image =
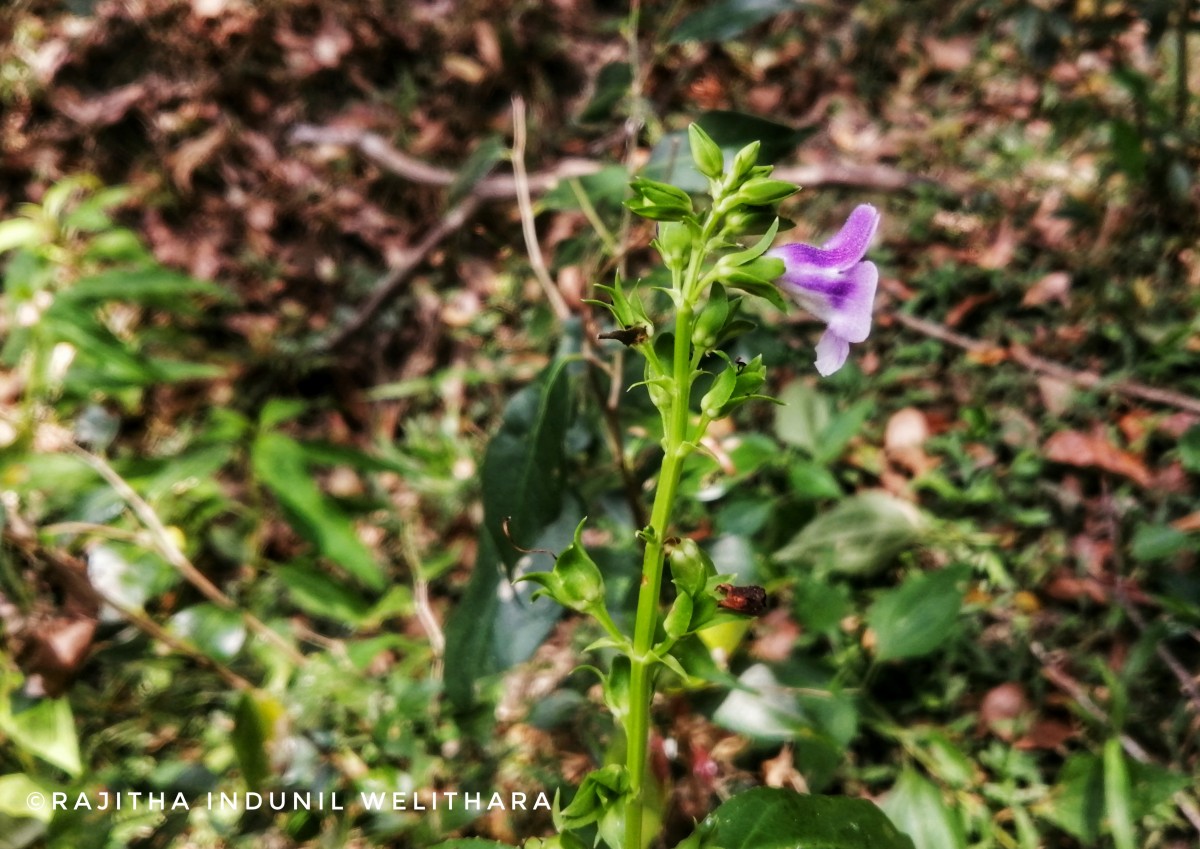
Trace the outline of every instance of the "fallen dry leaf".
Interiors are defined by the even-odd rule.
[[[802,774],[795,767],[793,753],[790,745],[784,745],[776,757],[764,760],[762,764],[763,783],[768,787],[783,788],[788,788],[800,793],[808,793],[808,785]]]
[[[1200,511],[1196,511],[1172,522],[1171,526],[1177,530],[1184,532],[1193,532],[1200,531]]]
[[[1047,460],[1085,468],[1097,468],[1128,478],[1144,488],[1152,484],[1152,475],[1141,459],[1113,445],[1101,434],[1089,434],[1076,431],[1061,431],[1052,435],[1043,446],[1043,453]]]
[[[945,324],[950,327],[958,327],[965,317],[977,307],[995,300],[995,293],[976,293],[965,297],[946,313]]]
[[[1009,220],[1005,218],[1001,223],[998,231],[992,244],[981,253],[976,261],[978,267],[991,270],[1005,268],[1010,264],[1018,243],[1018,234]]]
[[[1052,376],[1042,376],[1037,379],[1038,390],[1043,404],[1052,415],[1062,415],[1070,408],[1076,388],[1069,382]]]
[[[1028,732],[1014,743],[1015,748],[1023,750],[1041,749],[1046,750],[1058,750],[1071,739],[1075,736],[1075,730],[1069,723],[1055,719],[1038,719],[1033,723]]]
[[[1065,272],[1059,271],[1050,273],[1042,277],[1028,289],[1022,299],[1021,305],[1026,307],[1041,306],[1056,300],[1064,306],[1069,306],[1069,292],[1071,284],[1071,276]]]
[[[966,36],[949,39],[944,41],[929,37],[923,38],[922,43],[931,66],[935,70],[942,72],[957,72],[962,70],[970,64],[975,55],[975,46],[973,40]]]
[[[55,100],[55,106],[65,115],[80,124],[90,127],[109,126],[118,122],[138,103],[144,99],[147,89],[143,83],[137,82],[114,89],[102,95],[84,99],[76,92],[66,88],[61,90]]]
[[[1015,721],[1029,710],[1029,703],[1022,685],[1015,682],[1007,682],[991,689],[984,697],[980,707],[979,716],[981,728],[1006,741],[1011,741],[1015,736]]]
[[[888,457],[891,461],[915,475],[922,475],[937,465],[937,461],[929,457],[922,447],[930,434],[930,426],[924,413],[916,408],[909,407],[900,410],[891,416],[885,430],[884,446]]]

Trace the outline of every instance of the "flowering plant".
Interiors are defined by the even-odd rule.
[[[879,222],[879,212],[866,204],[855,209],[840,232],[819,248],[798,243],[771,249],[780,225],[773,208],[799,188],[771,177],[772,167],[758,164],[759,143],[744,146],[728,163],[718,145],[697,125],[688,128],[692,159],[708,182],[709,202],[700,204],[676,185],[636,178],[627,208],[660,224],[655,245],[671,278],[667,293],[674,311],[670,320],[654,322],[639,289],[620,280],[599,288],[608,298],[594,303],[608,310],[619,327],[602,335],[626,345],[644,357],[643,386],[660,415],[662,456],[649,521],[636,532],[645,549],[632,632],[623,631],[608,608],[605,575],[584,544],[582,521],[571,544],[557,556],[552,570],[519,576],[562,606],[595,619],[605,635],[588,648],[611,659],[599,673],[605,702],[623,733],[623,743],[604,764],[586,776],[569,803],[557,798],[554,809],[557,837],[526,842],[527,849],[585,846],[582,834],[613,849],[645,849],[656,840],[655,783],[648,773],[652,695],[664,676],[672,674],[685,682],[699,680],[707,653],[698,634],[761,612],[766,600],[762,587],[735,587],[735,575],[721,574],[695,541],[673,536],[672,517],[683,469],[712,424],[753,399],[774,400],[762,393],[768,377],[762,357],[734,361],[723,349],[753,326],[740,312],[744,298],[760,298],[784,310],[788,294],[828,326],[817,347],[817,370],[828,375],[843,366],[851,343],[863,341],[869,332],[877,269],[863,258]],[[872,803],[856,799],[804,795],[759,787],[726,801],[679,846],[689,849],[820,845],[829,849],[904,849],[912,845]],[[667,568],[674,598],[664,609],[662,598]]]

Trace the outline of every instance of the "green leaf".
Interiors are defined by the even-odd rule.
[[[13,218],[5,221],[0,221],[0,254],[18,248],[34,248],[48,240],[50,236],[43,222],[27,218]]]
[[[686,17],[671,35],[669,43],[677,44],[689,41],[725,42],[734,39],[752,27],[779,14],[808,6],[791,0],[719,0]]]
[[[244,644],[246,636],[246,628],[241,614],[235,610],[227,610],[210,603],[200,603],[182,610],[173,616],[170,621],[171,630],[189,640],[203,652],[211,657],[224,661],[232,659],[240,650]]]
[[[826,463],[831,463],[841,457],[850,441],[859,433],[863,425],[875,410],[875,402],[870,399],[862,399],[848,408],[837,413],[822,432],[817,450],[814,456],[817,460]]]
[[[385,582],[384,572],[372,553],[358,537],[352,522],[331,499],[324,496],[315,483],[307,466],[304,449],[299,443],[280,433],[266,432],[259,435],[252,444],[251,459],[255,475],[276,497],[296,529],[316,546],[321,555],[339,565],[372,589],[381,589]]]
[[[266,747],[270,722],[252,693],[244,692],[239,699],[234,718],[235,722],[230,741],[234,749],[243,778],[248,788],[256,790],[262,786],[270,772],[270,762]]]
[[[1100,821],[1105,808],[1103,765],[1100,758],[1091,754],[1078,754],[1070,757],[1061,770],[1058,782],[1051,792],[1046,805],[1040,814],[1087,846],[1093,844],[1098,840]]]
[[[813,501],[840,498],[843,494],[841,487],[831,472],[824,466],[811,461],[800,459],[788,464],[788,477],[793,492],[802,499]]]
[[[110,270],[82,279],[61,293],[59,297],[68,301],[92,303],[116,300],[168,308],[180,306],[182,297],[190,295],[227,299],[231,298],[229,291],[210,282],[202,281],[160,266],[154,266],[146,269]]]
[[[445,682],[447,696],[458,709],[466,709],[473,703],[476,680],[501,671],[529,659],[563,614],[563,608],[548,599],[533,601],[531,597],[535,588],[528,584],[512,585],[508,579],[508,569],[496,549],[496,543],[487,529],[481,529],[474,568],[465,593],[452,612],[446,626],[446,645]],[[566,498],[560,516],[531,541],[530,548],[557,550],[570,543],[572,531],[582,517],[582,510],[573,498]]]
[[[479,142],[467,160],[461,167],[448,192],[449,202],[455,203],[471,192],[478,183],[486,177],[505,156],[507,149],[498,136],[491,135]]]
[[[620,165],[612,165],[604,168],[594,174],[561,181],[541,198],[538,205],[543,210],[577,210],[581,208],[576,188],[582,193],[596,210],[600,212],[617,210],[628,193],[629,174],[625,167]]]
[[[47,824],[52,819],[53,813],[49,800],[52,789],[39,783],[26,774],[17,773],[0,776],[0,813],[16,818],[24,818],[35,819]],[[48,802],[39,806],[30,806],[29,801],[38,794]]]
[[[526,547],[560,514],[564,489],[565,437],[571,417],[571,397],[568,378],[569,359],[560,357],[547,367],[535,383],[519,392],[506,407],[500,429],[488,444],[481,469],[485,524],[495,543],[495,548],[510,571],[521,554],[512,543]],[[508,534],[503,526],[508,519]]]
[[[1140,182],[1145,176],[1147,158],[1141,133],[1133,124],[1122,119],[1115,119],[1110,122],[1110,142],[1114,161],[1132,180]]]
[[[799,380],[794,380],[785,386],[778,397],[784,404],[775,410],[774,432],[782,442],[801,448],[811,457],[816,457],[821,451],[823,435],[833,419],[833,402],[829,397]]]
[[[591,100],[580,115],[580,121],[584,123],[604,122],[609,120],[615,108],[629,95],[633,77],[632,67],[626,62],[611,62],[602,67],[597,75],[594,92]]]
[[[432,849],[513,849],[512,845],[480,838],[459,838],[436,844]]]
[[[1200,546],[1200,540],[1169,525],[1143,525],[1136,530],[1131,545],[1131,552],[1135,560],[1143,562],[1167,560],[1183,552],[1193,550]]]
[[[735,796],[722,804],[700,825],[701,847],[727,849],[914,849],[912,841],[899,832],[882,811],[870,801],[845,797],[802,795],[787,790],[772,788],[756,788]]]
[[[897,828],[908,835],[916,849],[965,849],[966,841],[961,821],[954,815],[937,787],[914,770],[906,768],[891,791],[880,805]]]
[[[65,698],[43,698],[25,708],[14,711],[12,700],[8,694],[0,693],[0,730],[22,749],[74,776],[80,775],[82,769],[75,725],[70,704]]]
[[[747,668],[738,679],[739,687],[731,692],[713,714],[713,720],[726,728],[756,739],[789,740],[808,724],[800,708],[796,695],[779,684],[769,667],[760,663]]]
[[[923,516],[910,504],[880,492],[867,492],[847,499],[813,520],[773,556],[776,561],[787,564],[821,565],[835,572],[860,575],[871,574],[887,566],[897,554],[917,540],[925,524]]]
[[[1183,466],[1187,471],[1194,473],[1200,473],[1200,425],[1193,425],[1182,436],[1179,443],[1180,458]]]
[[[279,577],[296,605],[310,614],[353,626],[362,622],[370,612],[370,605],[350,588],[317,569],[300,565],[276,566],[272,573]]]
[[[721,279],[727,286],[737,289],[766,300],[782,312],[786,312],[788,304],[781,295],[777,286],[770,280],[765,279],[740,269],[735,269],[722,275]]]
[[[959,586],[969,571],[964,565],[929,573],[918,573],[907,578],[901,586],[884,592],[869,610],[866,620],[875,633],[877,659],[884,660],[919,657],[930,653],[945,643],[955,627],[963,599],[963,591]]]
[[[1113,737],[1106,741],[1103,754],[1104,772],[1104,797],[1109,826],[1116,849],[1135,849],[1136,843],[1134,824],[1132,812],[1132,788],[1126,760],[1119,738]]]
[[[274,429],[280,424],[298,417],[308,409],[310,405],[307,400],[272,397],[266,401],[259,414],[259,425],[261,429],[266,430]]]

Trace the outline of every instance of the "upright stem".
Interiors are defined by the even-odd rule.
[[[625,818],[625,849],[642,849],[642,826],[649,731],[649,714],[652,697],[651,678],[654,662],[649,656],[657,627],[662,582],[664,546],[683,463],[687,453],[686,442],[691,383],[690,343],[694,314],[690,304],[683,304],[676,314],[673,388],[668,429],[664,441],[665,453],[653,504],[637,607],[631,668],[629,713],[626,726],[627,746],[627,766],[631,790]]]
[[[642,827],[650,722],[653,672],[657,662],[651,655],[657,628],[664,561],[664,548],[683,465],[690,450],[688,432],[694,364],[691,347],[698,283],[702,267],[720,216],[713,212],[705,224],[700,239],[694,244],[686,271],[676,277],[677,305],[669,413],[664,441],[664,457],[654,498],[637,605],[631,665],[629,713],[625,725],[627,749],[626,762],[630,791],[625,810],[625,849],[642,849]]]

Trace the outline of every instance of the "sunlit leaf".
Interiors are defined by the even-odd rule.
[[[845,797],[803,795],[787,790],[771,788],[754,788],[728,800],[707,817],[699,829],[701,836],[700,846],[724,849],[914,849],[912,841],[897,830],[882,811],[870,801]]]

